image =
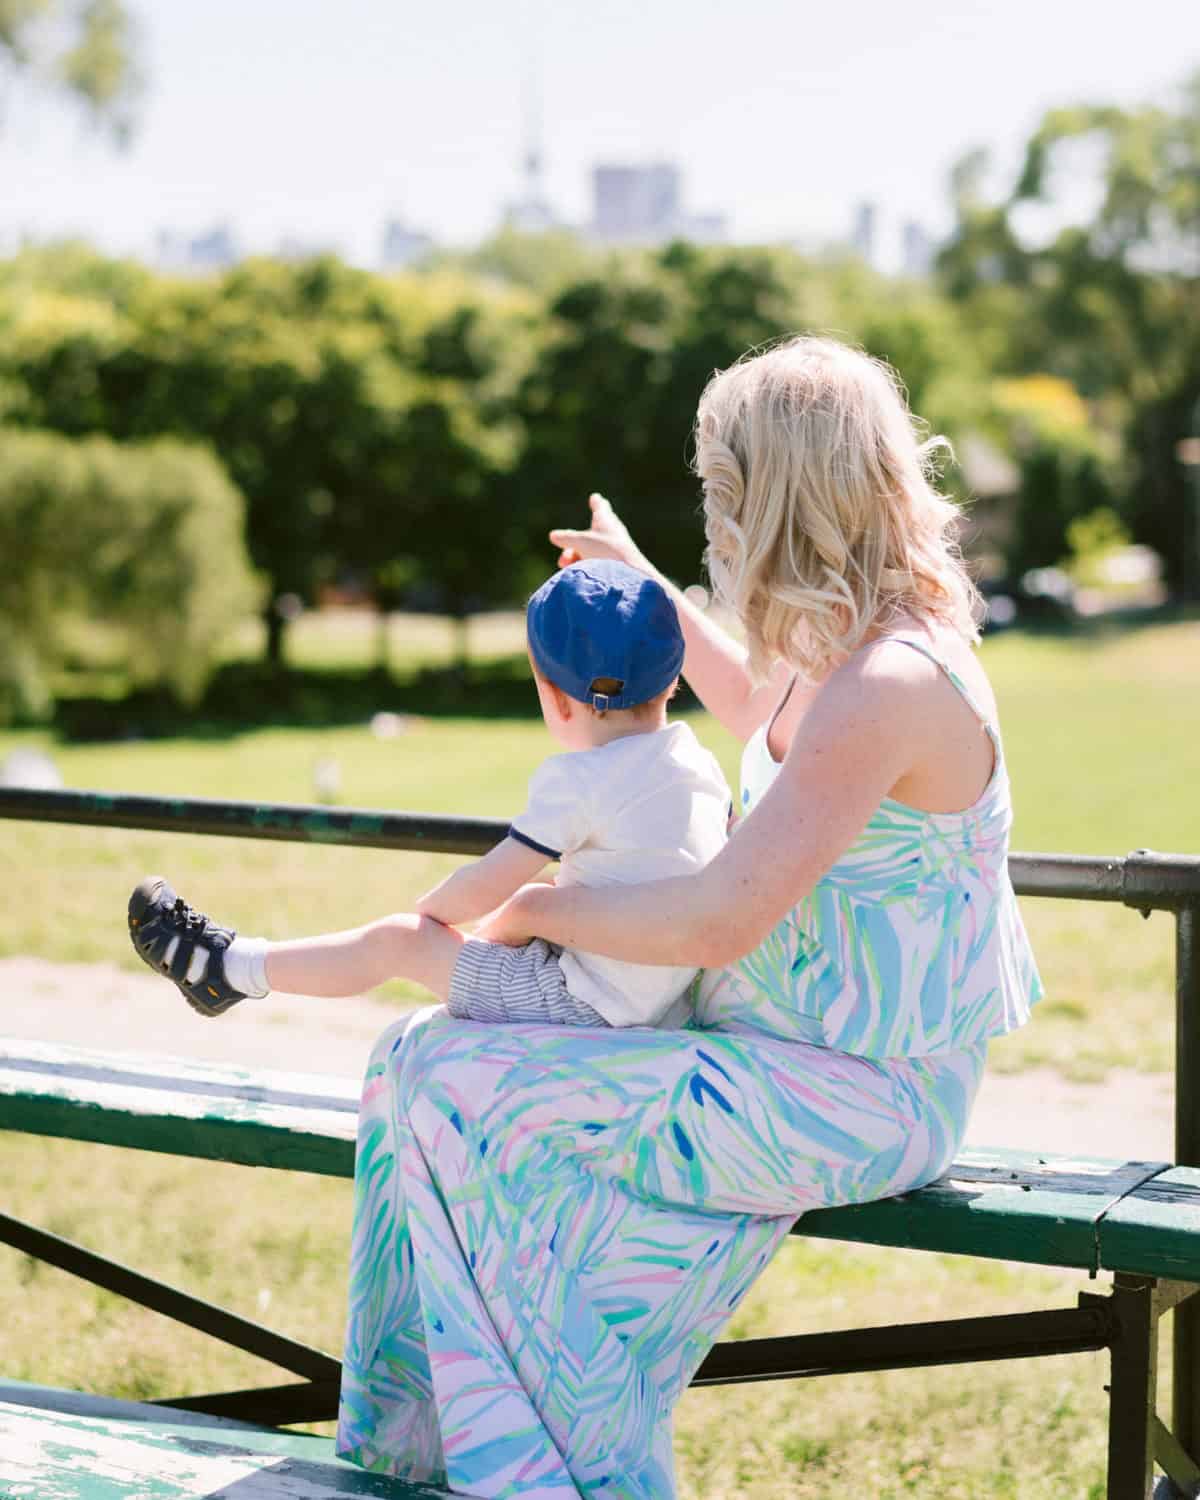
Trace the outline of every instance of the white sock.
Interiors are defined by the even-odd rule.
[[[226,979],[233,988],[248,996],[259,998],[266,996],[270,991],[265,969],[267,953],[270,945],[266,939],[238,935],[224,953],[224,970]]]
[[[250,997],[260,998],[270,993],[265,971],[268,942],[261,938],[236,937],[224,954],[224,971],[226,980],[233,988]],[[196,983],[205,976],[208,963],[208,951],[198,945],[193,952],[185,978],[188,983]],[[165,953],[165,963],[170,965],[179,942],[179,938],[172,938]]]

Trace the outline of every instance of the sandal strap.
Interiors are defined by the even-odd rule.
[[[129,898],[129,927],[134,949],[151,968],[171,980],[194,1008],[207,1016],[218,1015],[247,996],[230,984],[225,973],[225,950],[235,934],[218,926],[178,898],[168,883],[160,877],[147,877]],[[188,972],[198,951],[206,956],[205,973],[196,981],[189,981]]]
[[[194,940],[186,937],[180,936],[171,959],[168,972],[171,979],[177,984],[186,981],[188,971],[192,957],[198,945]]]
[[[208,948],[208,963],[205,974],[193,983],[184,983],[180,986],[207,1009],[226,1008],[246,996],[231,986],[226,978],[224,968],[224,946]]]

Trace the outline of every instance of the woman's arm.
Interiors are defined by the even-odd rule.
[[[686,597],[679,588],[655,570],[654,574],[669,593],[676,606],[685,640],[684,676],[706,708],[744,744],[772,712],[793,672],[784,662],[778,662],[764,682],[756,685],[748,672],[748,653],[724,630]]]
[[[748,673],[746,651],[693,603],[642,554],[630,534],[605,498],[595,493],[588,498],[593,517],[590,530],[555,529],[549,539],[560,548],[560,566],[583,558],[612,557],[652,576],[668,591],[677,609],[685,641],[684,675],[703,703],[724,726],[744,742],[769,715],[790,673],[782,663],[765,683],[756,685]]]
[[[488,921],[487,937],[516,943],[537,935],[551,942],[631,962],[714,967],[729,963],[751,951],[851,845],[881,801],[910,768],[923,743],[917,696],[902,673],[880,672],[869,655],[844,667],[830,678],[807,711],[777,779],[731,840],[705,869],[696,874],[636,886],[525,888]]]

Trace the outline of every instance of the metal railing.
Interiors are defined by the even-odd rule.
[[[34,821],[461,855],[481,855],[503,837],[509,825],[503,820],[280,804],[147,796],[118,793],[0,788],[0,818]],[[1143,913],[1169,911],[1175,918],[1176,1045],[1175,1060],[1175,1160],[1179,1165],[1200,1166],[1200,960],[1200,857],[1137,850],[1123,857],[1013,853],[1008,866],[1018,895],[1120,903]],[[1192,1297],[1175,1310],[1173,1427],[1176,1436],[1190,1455],[1200,1451],[1200,1300]]]

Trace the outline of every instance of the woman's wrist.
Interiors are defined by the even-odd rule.
[[[649,576],[665,586],[667,581],[662,573],[636,545],[632,545],[617,559],[633,569]]]

